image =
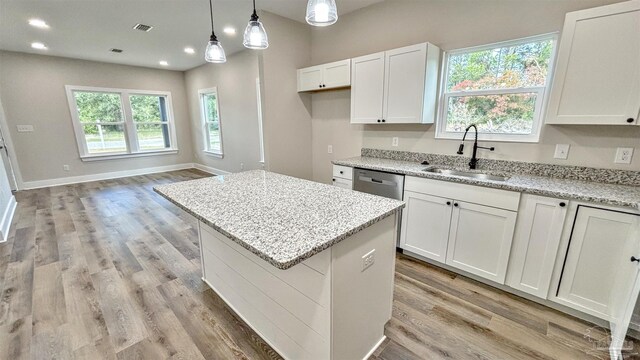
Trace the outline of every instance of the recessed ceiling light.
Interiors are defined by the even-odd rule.
[[[234,35],[236,33],[236,29],[230,26],[228,26],[223,29],[223,32],[229,35]]]
[[[47,48],[48,47],[44,44],[39,42],[33,42],[31,45],[32,48],[40,50],[46,50]]]
[[[167,66],[169,65],[167,61],[163,60],[159,61],[159,64],[162,66]]]
[[[35,19],[29,19],[28,21],[29,25],[40,28],[49,28],[50,26],[44,21],[40,19]]]
[[[195,54],[195,49],[191,47],[185,47],[184,50],[185,53],[190,54]]]

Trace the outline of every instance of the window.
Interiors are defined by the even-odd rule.
[[[81,158],[85,160],[112,158],[131,156],[149,155],[160,152],[177,152],[171,113],[170,93],[116,89],[108,89],[67,86],[67,93]]]
[[[437,129],[437,138],[460,138],[466,127],[474,122],[477,126],[482,140],[538,142],[545,95],[548,91],[550,68],[553,63],[556,39],[556,35],[545,35],[502,43],[453,51],[446,54],[444,67],[440,108]]]
[[[223,156],[222,137],[222,133],[218,99],[217,88],[214,88],[199,90],[201,110],[203,122],[203,130],[205,147],[204,151],[219,157]]]

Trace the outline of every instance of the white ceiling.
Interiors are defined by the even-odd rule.
[[[139,66],[185,70],[204,64],[203,53],[210,34],[209,5],[207,0],[0,0],[0,49]],[[242,50],[242,34],[252,11],[252,0],[214,0],[214,16],[217,35],[228,55]],[[257,0],[258,8],[304,23],[306,0]],[[341,15],[384,0],[336,0]],[[28,25],[27,21],[32,18],[42,19],[50,25],[50,29],[39,29]],[[142,32],[131,28],[138,23],[155,26],[150,32]],[[33,42],[41,42],[47,45],[47,50],[35,50],[29,45]],[[222,31],[226,25],[236,28],[236,35],[230,36]],[[187,55],[183,50],[187,45],[197,50],[195,55]],[[124,53],[118,54],[109,52],[110,48],[124,49]],[[166,60],[170,66],[163,67],[159,65],[159,60]],[[268,33],[269,24],[264,23]]]

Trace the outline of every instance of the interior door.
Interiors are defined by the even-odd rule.
[[[446,256],[453,201],[449,199],[417,193],[405,190],[404,199],[407,205],[406,209],[403,213],[401,232],[400,247],[403,249],[442,263],[446,262]]]
[[[383,111],[384,81],[384,52],[377,53],[352,59],[351,74],[351,123],[355,123],[364,124],[381,122]]]
[[[398,49],[390,50],[385,53],[385,91],[383,117],[387,123],[421,123],[422,119],[425,85],[426,62],[427,56],[427,44],[423,43]]]
[[[480,205],[455,201],[451,222],[446,264],[504,285],[511,244],[513,239],[516,216],[516,212]]]

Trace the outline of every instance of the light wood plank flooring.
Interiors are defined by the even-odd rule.
[[[279,359],[279,355],[263,341],[201,281],[196,220],[153,192],[154,185],[209,176],[194,169],[174,172],[17,192],[18,207],[8,242],[0,244],[0,359]],[[371,359],[608,359],[607,352],[599,351],[583,336],[592,325],[469,279],[399,255],[397,265],[393,317],[386,327],[387,340]]]

